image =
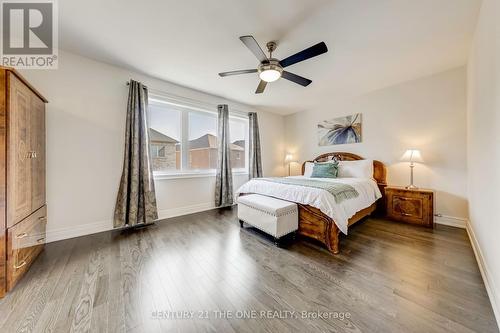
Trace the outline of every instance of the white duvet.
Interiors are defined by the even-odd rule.
[[[337,204],[332,194],[327,191],[322,189],[295,185],[275,183],[261,180],[257,178],[249,181],[243,185],[238,189],[237,194],[255,193],[311,206],[317,208],[322,212],[334,220],[339,229],[346,235],[348,231],[348,219],[354,215],[359,211],[370,206],[378,199],[382,196],[380,191],[376,183],[373,179],[358,178],[315,178],[313,179],[328,182],[334,182],[347,184],[353,186],[360,196],[354,198],[345,200]],[[303,176],[293,176],[292,178],[307,178]]]

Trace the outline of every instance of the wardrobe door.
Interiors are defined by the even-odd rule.
[[[11,227],[32,213],[31,196],[31,161],[33,156],[30,149],[31,145],[30,130],[30,108],[32,92],[13,74],[9,72],[9,97],[7,153],[7,227]]]
[[[45,185],[46,170],[45,169],[46,158],[45,151],[45,104],[39,97],[32,93],[31,102],[30,130],[31,142],[31,151],[33,152],[33,156],[31,166],[31,202],[32,212],[43,206],[46,202]]]

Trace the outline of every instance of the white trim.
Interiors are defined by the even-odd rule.
[[[153,173],[154,180],[176,179],[193,178],[208,178],[217,176],[215,170],[211,171],[189,172],[167,173]],[[233,171],[232,174],[234,176],[248,176],[249,172],[246,170],[242,170],[240,171]]]
[[[193,178],[206,178],[215,177],[216,175],[215,171],[213,172],[208,171],[206,172],[193,172],[165,173],[159,173],[157,174],[153,173],[154,180],[176,179]]]
[[[203,204],[198,204],[181,207],[162,210],[158,211],[159,220],[185,215],[191,214],[204,211],[210,210],[216,208],[214,203],[201,203]]]
[[[149,99],[153,101],[158,103],[162,103],[190,109],[197,111],[213,113],[217,114],[217,108],[220,103],[216,104],[176,95],[162,91],[154,89],[149,89]],[[240,110],[236,107],[230,102],[225,102],[224,104],[230,104],[229,116],[232,117],[244,119],[248,119],[248,113],[253,111],[247,112]]]
[[[481,275],[487,291],[494,314],[496,318],[498,327],[500,327],[500,309],[498,303],[496,299],[496,287],[494,283],[494,280],[484,260],[484,257],[476,237],[472,226],[469,220],[466,224],[466,228],[474,253],[475,257],[479,267]]]
[[[105,220],[96,222],[51,230],[49,229],[46,234],[47,243],[83,236],[89,235],[101,232],[108,231],[113,229],[113,220]],[[216,208],[214,203],[203,203],[199,204],[157,211],[159,216],[157,221],[168,218],[190,214],[213,209]]]
[[[458,217],[443,215],[439,214],[434,216],[434,222],[438,224],[450,226],[465,229],[468,221],[466,218],[462,218]]]
[[[111,230],[113,227],[113,220],[106,220],[85,224],[51,230],[47,230],[46,237],[47,243],[78,237]]]

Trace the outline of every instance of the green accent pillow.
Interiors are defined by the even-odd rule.
[[[311,178],[337,178],[338,174],[338,162],[328,162],[324,163],[314,163],[313,170],[311,176]]]

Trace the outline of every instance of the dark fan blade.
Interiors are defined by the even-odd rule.
[[[285,71],[282,72],[282,77],[285,79],[289,80],[305,87],[306,86],[308,86],[312,81],[310,80],[295,74]]]
[[[284,59],[279,62],[282,67],[286,67],[294,64],[308,59],[319,55],[327,52],[328,50],[326,44],[323,42],[321,42],[317,44],[297,53]]]
[[[227,76],[243,74],[254,73],[258,72],[258,70],[256,69],[250,69],[246,70],[240,70],[225,72],[219,73],[219,76],[223,77]]]
[[[263,92],[267,84],[267,82],[262,80],[261,80],[255,92],[255,94],[259,94]]]
[[[260,63],[261,62],[268,60],[267,57],[256,41],[253,36],[241,36],[240,39],[251,52],[256,56]]]

